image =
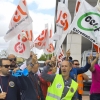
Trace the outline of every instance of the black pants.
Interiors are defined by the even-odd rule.
[[[82,100],[82,95],[80,94],[78,94],[78,100]]]
[[[94,93],[90,95],[90,100],[100,100],[100,93]]]

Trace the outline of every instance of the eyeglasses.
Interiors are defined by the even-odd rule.
[[[1,65],[4,66],[6,68],[8,68],[12,66],[10,65]]]
[[[81,65],[79,64],[73,64],[76,65]]]
[[[13,61],[16,61],[16,58],[15,58],[8,59],[12,62]]]

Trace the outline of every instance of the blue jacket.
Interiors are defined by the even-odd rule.
[[[77,68],[72,68],[70,72],[70,76],[73,80],[77,81],[77,75],[80,74],[87,72],[88,70],[91,66],[90,64],[86,63],[87,64],[83,67]],[[59,74],[61,74],[61,68],[59,71]]]
[[[77,75],[80,74],[81,74],[88,71],[88,70],[91,66],[91,65],[87,63],[84,67],[76,68],[72,68],[70,72],[70,76],[73,80],[77,81]]]

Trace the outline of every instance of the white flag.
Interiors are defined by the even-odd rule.
[[[78,12],[74,19],[70,28],[72,30],[76,33],[77,33],[83,36],[95,44],[98,44],[96,43],[100,44],[100,37],[99,39],[100,35],[100,12],[97,11],[97,10],[84,0],[82,3]]]
[[[21,32],[21,34],[19,34],[13,38],[10,42],[8,49],[8,54],[13,54],[18,57],[21,57],[26,59],[29,58],[30,54],[30,45],[26,35],[25,32]]]
[[[78,11],[83,0],[77,0],[76,3],[74,15],[75,16]]]
[[[30,24],[32,23],[32,20],[30,16],[29,15],[26,3],[26,0],[20,0],[19,5],[18,5],[16,10],[10,22],[9,29],[6,34],[4,38],[6,40],[4,41],[9,41],[10,40],[15,36],[17,35],[23,30]]]
[[[62,33],[61,33],[59,33],[59,30],[57,34],[59,34],[63,35],[61,34],[63,33],[66,33],[68,30],[69,26],[71,22],[71,16],[69,11],[67,7],[64,3],[60,2],[58,4],[57,15],[56,26],[61,27],[62,28]]]
[[[42,32],[35,40],[33,44],[33,46],[34,46],[39,49],[45,49],[47,47],[49,35],[48,32],[48,23],[47,25],[46,23],[45,28]]]
[[[68,9],[68,0],[61,0],[61,2],[58,2],[57,15],[56,26],[56,30],[57,30],[53,37],[54,42],[55,41],[58,41],[62,36],[63,32],[64,33],[66,34],[68,31],[69,26],[71,23],[71,17],[70,13]]]
[[[28,40],[30,42],[30,46],[31,45],[34,39],[33,37],[33,33],[32,24],[28,25],[24,30],[21,31],[24,32],[25,32]]]
[[[98,0],[97,3],[98,4],[94,7],[100,12],[100,0]]]
[[[66,36],[69,32],[69,27],[71,23],[71,16],[69,11],[67,7],[64,3],[60,2],[58,4],[57,20],[56,22],[57,32],[56,32],[58,36],[58,38],[61,37],[60,38],[57,42],[56,46],[55,53],[56,54],[58,50],[61,46]],[[59,36],[59,35],[60,35],[61,36]],[[55,35],[56,35],[56,34],[55,34]]]
[[[64,3],[68,8],[68,0],[60,0],[60,2]]]
[[[60,48],[62,47],[60,47],[57,53],[57,59],[58,63],[61,63],[63,58],[65,57],[65,56],[62,49]]]
[[[49,33],[49,37],[47,41],[48,41],[47,47],[44,49],[44,53],[47,54],[52,54],[54,51],[54,47],[52,37],[52,30],[53,32],[52,28],[52,24],[51,27],[50,31],[48,31]]]

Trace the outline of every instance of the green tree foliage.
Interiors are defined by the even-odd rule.
[[[41,61],[45,61],[51,59],[52,55],[53,54],[47,54],[49,55],[46,54],[42,54],[40,58],[37,60]]]

